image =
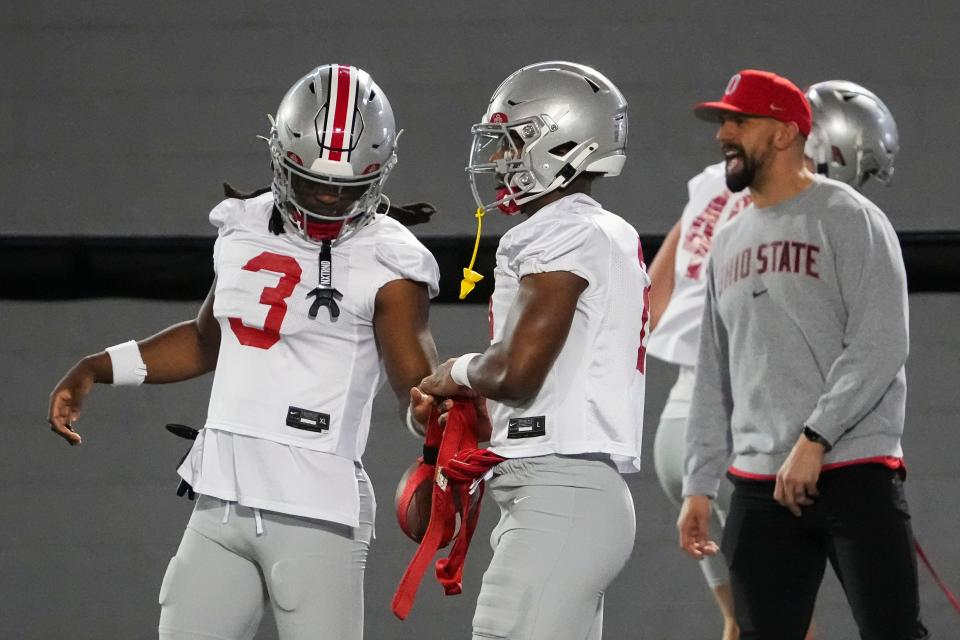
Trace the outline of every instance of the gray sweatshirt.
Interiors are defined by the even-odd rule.
[[[695,387],[688,428],[683,495],[715,495],[732,451],[732,470],[746,476],[775,476],[806,425],[827,439],[833,447],[824,457],[824,465],[883,457],[902,457],[900,438],[903,430],[906,389],[904,366],[908,353],[908,310],[905,272],[897,236],[882,210],[849,186],[819,176],[811,186],[788,201],[763,209],[751,205],[716,236],[709,264]]]

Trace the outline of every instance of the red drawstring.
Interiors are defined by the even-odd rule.
[[[916,552],[931,574],[936,583],[943,592],[955,610],[960,614],[960,600],[951,591],[941,578],[928,559],[926,554],[916,539],[914,541]]]

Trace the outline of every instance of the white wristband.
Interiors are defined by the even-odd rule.
[[[418,426],[412,412],[412,405],[408,405],[408,408],[406,412],[405,421],[406,427],[413,436],[420,439],[424,438],[424,434],[419,431]]]
[[[473,359],[481,355],[480,353],[468,353],[456,359],[450,371],[450,376],[456,384],[469,388],[473,388],[469,380],[467,371],[469,365]]]
[[[105,349],[111,360],[113,380],[112,386],[138,386],[143,383],[147,374],[146,366],[142,359],[140,351],[136,342],[132,340]]]

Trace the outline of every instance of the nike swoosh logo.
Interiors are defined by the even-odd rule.
[[[512,504],[514,505],[518,504],[522,501],[527,499],[531,496],[520,496],[513,499]]]
[[[766,289],[764,289],[760,291],[754,291],[753,293],[753,297],[756,298],[764,294],[765,293],[767,293],[768,289],[764,288]]]
[[[769,108],[773,111],[785,111],[786,109],[787,108],[778,107],[775,105],[771,103]]]

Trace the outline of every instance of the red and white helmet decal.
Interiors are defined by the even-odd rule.
[[[329,96],[326,109],[321,111],[324,117],[320,133],[323,137],[321,142],[322,150],[321,159],[333,161],[349,161],[357,112],[356,106],[358,87],[358,75],[356,67],[342,65],[330,65]]]

